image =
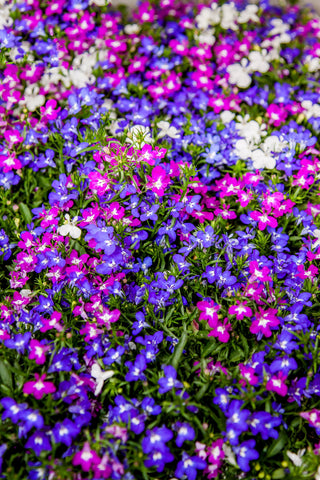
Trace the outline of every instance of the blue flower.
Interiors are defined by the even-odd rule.
[[[48,436],[44,431],[37,431],[30,437],[25,445],[25,448],[33,450],[35,454],[39,457],[42,451],[51,451],[52,449]]]
[[[76,425],[69,419],[65,419],[61,422],[58,422],[52,430],[53,436],[56,443],[62,443],[67,446],[71,446],[75,437],[79,434],[80,428]]]
[[[159,392],[160,394],[165,393],[169,391],[173,388],[182,388],[183,386],[181,382],[176,379],[177,375],[177,373],[174,367],[170,365],[166,366],[161,367],[164,371],[165,377],[159,379],[158,381],[159,387],[160,385]]]
[[[2,415],[2,420],[4,420],[8,417],[13,423],[17,423],[20,420],[21,412],[25,411],[28,407],[27,403],[18,404],[15,400],[10,397],[6,397],[0,400],[1,405],[5,408],[3,409],[5,409]]]
[[[147,468],[152,467],[156,467],[157,472],[162,472],[164,469],[166,463],[171,463],[174,459],[174,457],[170,451],[170,449],[165,445],[161,445],[163,446],[159,449],[154,449],[149,455],[147,460],[145,460],[144,464]]]
[[[27,332],[23,334],[17,334],[13,336],[13,338],[5,340],[4,343],[5,346],[10,349],[14,349],[19,353],[23,354],[28,347],[31,337],[31,332]]]
[[[146,359],[144,355],[140,354],[138,354],[133,364],[130,360],[124,364],[129,368],[129,372],[125,375],[125,380],[129,382],[133,381],[142,380],[146,380],[146,376],[142,373],[146,370],[147,366]]]
[[[175,472],[175,476],[180,479],[186,476],[188,480],[195,480],[197,476],[197,470],[201,470],[205,469],[207,465],[204,460],[196,456],[190,456],[185,452],[183,452],[182,457],[182,461],[179,462]]]
[[[255,440],[254,439],[243,442],[240,446],[234,448],[234,452],[236,453],[238,466],[245,472],[246,472],[250,471],[250,467],[249,463],[251,460],[255,460],[259,458],[259,454],[254,448],[256,444]]]
[[[184,422],[185,423],[180,422],[176,422],[175,425],[175,430],[177,431],[176,446],[181,447],[184,442],[184,441],[188,440],[190,441],[194,439],[195,437],[195,432],[194,430],[188,423]]]
[[[149,453],[155,450],[164,450],[166,446],[164,445],[173,438],[173,434],[171,430],[164,426],[160,427],[156,427],[152,430],[147,430],[146,435],[143,439],[141,445],[142,445],[142,449],[144,453]]]
[[[279,426],[282,422],[281,417],[273,417],[270,413],[263,411],[259,412],[254,412],[250,418],[248,422],[251,430],[254,435],[260,433],[263,440],[267,440],[268,438],[272,438],[277,439],[279,434],[278,431],[273,428]]]

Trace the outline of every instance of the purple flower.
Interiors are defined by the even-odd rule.
[[[176,432],[177,430],[176,446],[181,447],[184,442],[184,441],[188,440],[190,441],[194,439],[195,437],[195,432],[194,430],[188,423],[176,422],[175,427]]]
[[[146,377],[143,373],[147,366],[145,356],[141,354],[138,354],[133,364],[130,360],[124,364],[129,368],[129,372],[125,375],[125,380],[129,382],[133,381],[142,380],[142,381],[146,379]]]
[[[41,452],[44,451],[51,451],[52,448],[47,434],[43,431],[37,431],[29,438],[25,446],[25,448],[32,449],[36,455],[36,456],[40,456]]]
[[[80,428],[74,424],[71,420],[67,419],[64,419],[63,422],[58,422],[55,426],[52,431],[55,442],[56,443],[62,443],[66,445],[67,446],[71,446],[74,439],[79,433],[80,432]]]
[[[31,332],[27,332],[23,334],[18,334],[14,335],[12,339],[8,339],[4,341],[4,345],[8,348],[17,350],[17,352],[23,354],[28,347],[30,339],[31,339]]]
[[[179,462],[175,472],[175,476],[180,479],[186,476],[188,480],[195,480],[197,476],[197,470],[203,470],[207,466],[206,462],[202,459],[196,456],[190,456],[185,452],[183,452],[182,457],[182,461]]]
[[[165,448],[165,444],[173,438],[173,434],[171,430],[164,426],[160,427],[156,427],[152,430],[147,430],[146,435],[143,439],[141,445],[142,445],[142,449],[144,453],[149,453],[154,450],[162,450]]]
[[[156,449],[152,450],[149,455],[147,461],[146,459],[144,463],[147,468],[152,467],[156,467],[157,471],[158,472],[162,472],[166,463],[171,463],[174,459],[174,457],[170,451],[170,449],[165,445],[163,445],[161,449]]]
[[[8,417],[13,423],[17,423],[20,420],[21,412],[26,411],[27,407],[29,406],[25,403],[17,404],[15,400],[10,397],[6,397],[2,399],[1,398],[0,402],[2,406],[3,406],[5,410],[2,414],[2,420],[4,420]]]
[[[177,264],[180,272],[183,273],[190,270],[188,268],[191,264],[187,262],[183,256],[179,254],[174,254],[173,257],[174,262]]]
[[[254,448],[256,444],[255,440],[249,440],[244,442],[239,446],[234,448],[234,451],[237,456],[237,462],[239,467],[245,472],[246,472],[250,471],[250,467],[249,463],[251,460],[255,460],[259,458],[259,454]]]
[[[160,394],[165,393],[169,391],[173,388],[182,388],[183,386],[181,382],[176,379],[177,375],[177,373],[174,367],[170,365],[162,367],[163,371],[164,371],[165,377],[159,379],[158,381],[159,387],[160,385],[159,392]]]
[[[281,417],[273,417],[270,413],[263,411],[260,412],[254,412],[250,418],[248,422],[250,427],[251,432],[256,436],[259,432],[263,440],[267,440],[268,438],[272,438],[277,439],[279,434],[278,431],[273,428],[279,426],[282,422]]]
[[[151,206],[147,206],[143,209],[143,213],[140,217],[140,220],[143,221],[151,220],[155,221],[159,218],[158,217],[156,214],[160,206],[161,205],[156,204]]]

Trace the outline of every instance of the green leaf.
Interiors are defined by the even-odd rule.
[[[272,443],[267,451],[266,456],[268,458],[269,458],[276,455],[277,454],[282,450],[287,442],[287,436],[285,432],[281,432],[278,438]]]
[[[28,206],[25,204],[21,202],[19,205],[20,210],[23,217],[26,223],[29,224],[32,222],[32,215],[30,210]]]
[[[284,469],[280,468],[280,469],[275,470],[272,475],[272,479],[280,479],[285,478],[286,473]]]
[[[8,367],[4,361],[2,360],[0,360],[0,377],[2,381],[3,384],[11,389],[12,389],[12,376],[10,371]]]

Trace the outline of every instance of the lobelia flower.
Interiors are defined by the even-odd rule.
[[[75,466],[80,465],[82,469],[84,472],[88,472],[93,468],[100,463],[101,459],[100,458],[94,450],[92,450],[88,441],[86,441],[83,446],[82,449],[75,454],[72,460],[72,464]]]
[[[168,366],[162,366],[162,367],[165,377],[158,380],[159,387],[159,392],[160,394],[165,393],[169,391],[173,388],[182,388],[183,386],[181,382],[177,380],[177,373],[174,367],[170,365],[166,365]]]
[[[244,317],[251,317],[253,314],[251,308],[247,306],[248,301],[237,301],[236,305],[233,305],[229,307],[228,311],[229,315],[236,315],[236,319],[239,320],[243,320]]]
[[[189,456],[186,452],[182,452],[182,461],[179,461],[178,465],[175,471],[175,476],[180,479],[186,476],[190,480],[195,480],[197,476],[197,470],[202,470],[206,468],[207,464],[204,460],[196,456]]]
[[[99,364],[95,362],[91,368],[91,375],[95,380],[96,384],[94,393],[95,395],[96,396],[100,394],[102,390],[105,381],[112,377],[115,373],[113,370],[102,371]]]
[[[62,443],[67,446],[71,446],[75,437],[79,434],[80,428],[76,426],[73,422],[68,419],[64,419],[62,422],[58,422],[52,430],[53,435],[55,443]]]
[[[174,426],[174,428],[177,433],[176,441],[176,445],[180,448],[184,442],[185,440],[192,441],[195,437],[195,432],[194,430],[188,423],[184,422],[185,423],[180,422],[176,422]]]
[[[28,394],[32,394],[36,399],[41,400],[44,395],[52,393],[56,391],[56,388],[52,382],[45,382],[46,374],[44,374],[40,376],[39,374],[35,373],[35,381],[30,381],[25,383],[23,387],[23,393]]]
[[[147,175],[146,176],[148,180],[148,181],[145,188],[150,189],[159,196],[164,196],[165,192],[166,189],[170,182],[170,177],[167,175],[165,170],[160,166],[155,166],[151,172],[151,176]]]
[[[37,457],[39,457],[42,451],[51,451],[52,447],[49,440],[48,435],[45,431],[40,431],[35,432],[30,438],[29,436],[29,438],[25,445],[25,448],[33,450]]]
[[[287,380],[287,376],[281,371],[276,375],[272,376],[268,381],[266,385],[266,390],[273,391],[277,393],[281,396],[286,396],[288,391],[288,387],[285,383],[286,378]]]
[[[259,454],[254,448],[256,444],[255,440],[252,439],[244,442],[238,446],[234,448],[234,451],[237,456],[237,461],[238,465],[242,471],[246,472],[250,472],[250,467],[249,462],[253,460],[257,460],[259,458]]]
[[[228,324],[228,319],[226,316],[223,323],[219,322],[217,322],[217,323],[208,334],[208,336],[211,336],[218,337],[219,341],[226,343],[229,341],[230,336],[229,331],[232,330],[232,326],[229,322]]]

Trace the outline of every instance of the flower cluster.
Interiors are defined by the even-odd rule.
[[[0,361],[0,478],[31,479],[154,479],[245,478],[249,479],[312,478],[319,474],[320,392],[319,341],[320,181],[320,20],[305,7],[273,5],[268,0],[252,3],[247,1],[202,3],[167,0],[141,2],[133,11],[113,8],[103,0],[2,1],[0,7],[0,260],[1,264]]]

